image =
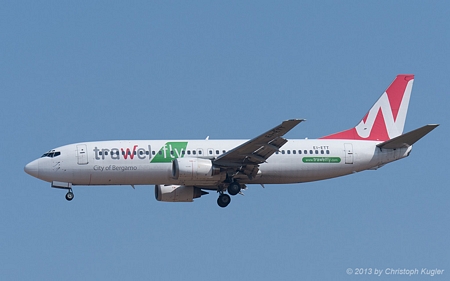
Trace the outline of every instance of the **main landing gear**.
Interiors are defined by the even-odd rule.
[[[241,190],[241,185],[237,182],[234,182],[230,183],[230,184],[227,189],[229,194],[233,196],[238,194]]]
[[[74,195],[72,189],[69,189],[69,190],[65,196],[66,200],[71,201],[74,197]]]
[[[220,193],[220,194],[217,200],[218,205],[223,208],[228,206],[231,201],[231,197],[227,194],[224,193],[223,190],[218,192]],[[230,183],[227,189],[228,193],[233,196],[238,194],[241,190],[241,186],[238,182],[232,181],[234,182]]]
[[[217,201],[218,205],[223,208],[227,206],[228,206],[228,205],[231,201],[231,199],[229,195],[227,194],[221,193],[218,198]]]

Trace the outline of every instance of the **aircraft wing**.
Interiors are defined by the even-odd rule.
[[[213,164],[224,167],[235,168],[239,168],[239,172],[246,175],[250,178],[254,177],[258,171],[258,165],[265,162],[270,156],[281,148],[287,141],[284,137],[281,137],[305,119],[292,119],[290,120],[284,121],[279,125],[268,131],[240,145],[217,157],[213,162]]]

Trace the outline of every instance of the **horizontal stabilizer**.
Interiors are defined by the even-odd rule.
[[[379,144],[377,146],[381,148],[392,149],[407,147],[412,145],[419,140],[438,126],[440,126],[437,124],[430,124],[417,129],[394,138]]]

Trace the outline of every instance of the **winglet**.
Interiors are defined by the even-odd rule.
[[[405,147],[411,146],[412,145],[423,137],[434,129],[440,125],[437,124],[429,124],[417,129],[399,136],[379,144],[377,146],[381,148],[391,149],[395,149]]]

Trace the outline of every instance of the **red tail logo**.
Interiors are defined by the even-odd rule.
[[[351,129],[323,137],[321,139],[341,139],[364,140],[374,140],[385,141],[398,136],[402,134],[405,122],[413,83],[414,79],[414,75],[398,75],[393,82],[364,117],[358,125]]]

